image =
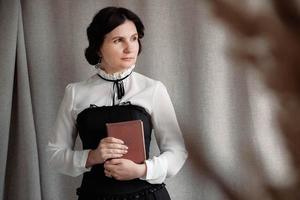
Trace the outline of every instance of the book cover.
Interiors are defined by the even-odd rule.
[[[140,120],[131,120],[133,121],[128,121],[113,123],[108,123],[106,124],[108,136],[117,138],[122,140],[127,147],[128,145],[128,150],[127,154],[123,155],[122,159],[123,158],[131,160],[134,162],[139,164],[144,162],[146,158],[144,135],[143,122]]]

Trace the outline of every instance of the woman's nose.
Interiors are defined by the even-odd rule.
[[[128,41],[126,43],[125,41],[124,48],[124,52],[126,53],[130,53],[132,50],[133,46],[134,45],[130,43],[132,42]]]

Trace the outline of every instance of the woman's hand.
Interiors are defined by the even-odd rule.
[[[146,164],[137,164],[130,160],[126,159],[111,159],[113,160],[106,161],[104,164],[104,171],[106,176],[116,178],[114,179],[121,180],[131,180],[137,178],[144,177],[146,174]]]
[[[107,138],[103,138],[99,143],[97,149],[93,150],[90,151],[88,157],[86,164],[86,167],[88,167],[92,166],[96,164],[100,164],[105,162],[106,160],[115,158],[119,158],[128,152],[127,151],[128,147],[126,145],[125,146],[123,141],[116,138],[110,137],[105,137]]]

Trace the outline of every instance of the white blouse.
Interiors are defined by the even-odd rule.
[[[145,161],[147,169],[146,177],[140,178],[154,184],[162,183],[166,178],[175,175],[183,165],[187,157],[187,153],[172,103],[165,87],[162,83],[149,78],[136,72],[131,72],[135,66],[120,74],[110,75],[98,68],[98,74],[107,79],[119,79],[130,74],[127,78],[123,80],[125,90],[125,94],[121,100],[115,99],[115,102],[120,103],[129,101],[134,105],[142,106],[151,116],[155,135],[160,151],[160,155],[151,158]],[[76,119],[78,114],[92,104],[99,106],[111,106],[112,104],[115,91],[112,82],[101,79],[96,73],[87,80],[67,85],[63,99],[59,109],[53,132],[50,137],[47,150],[49,157],[49,162],[52,167],[62,173],[73,176],[78,176],[92,169],[85,167],[88,155],[90,150],[74,150],[75,141],[78,134],[76,127]]]

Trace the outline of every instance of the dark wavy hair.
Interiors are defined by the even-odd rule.
[[[105,35],[112,31],[113,29],[122,24],[127,20],[132,21],[135,25],[138,33],[139,53],[141,52],[142,48],[140,40],[144,35],[144,26],[142,22],[138,16],[134,13],[126,8],[118,7],[107,7],[100,10],[94,17],[87,29],[87,34],[89,45],[85,50],[85,56],[90,65],[96,65],[99,61],[99,57],[98,52],[103,43]]]

